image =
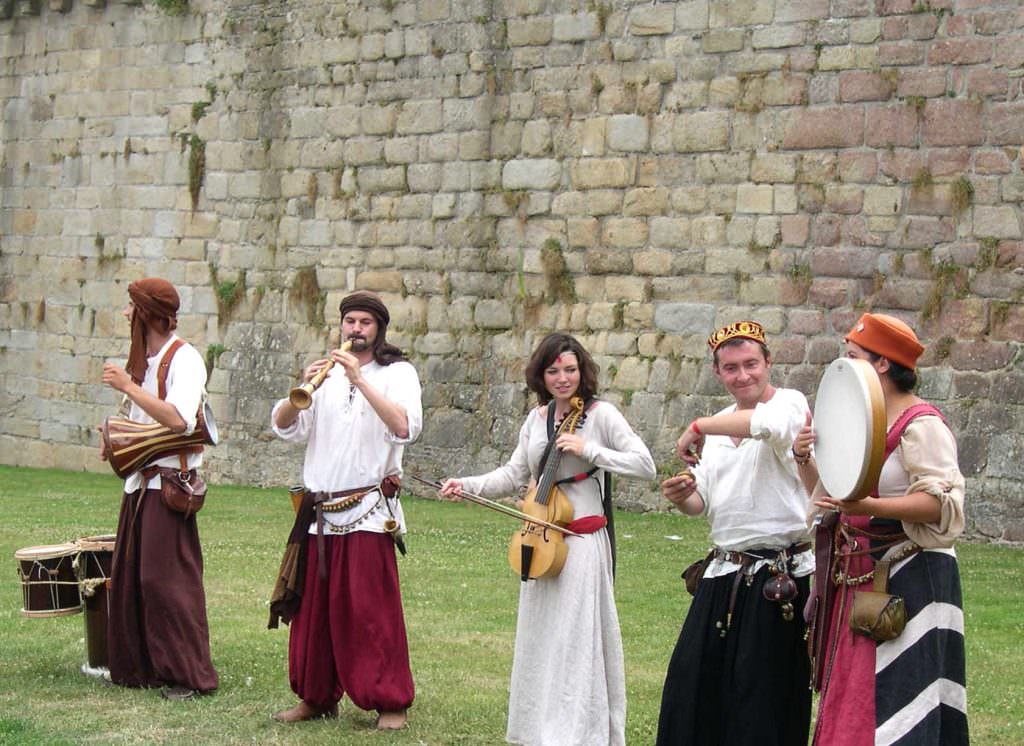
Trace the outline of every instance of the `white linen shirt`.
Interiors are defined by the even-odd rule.
[[[204,394],[207,377],[206,365],[201,355],[191,344],[185,343],[176,352],[171,361],[166,381],[167,392],[166,401],[174,406],[186,424],[185,435],[193,433],[197,423],[197,413]],[[170,338],[157,354],[147,358],[147,366],[141,388],[155,396],[159,395],[157,375],[159,365],[167,349],[178,337],[172,334]],[[128,418],[137,422],[151,424],[157,421],[133,401],[128,413]],[[180,468],[180,461],[178,455],[171,455],[154,461],[146,465]],[[142,482],[141,474],[137,471],[126,478],[124,490],[128,493],[138,490]],[[202,453],[187,454],[186,462],[189,469],[198,469],[202,462]],[[147,489],[160,489],[162,479],[156,474],[147,484]]]
[[[692,469],[710,523],[712,544],[723,549],[735,551],[758,548],[784,549],[792,544],[810,540],[806,520],[809,498],[800,480],[792,453],[792,443],[805,422],[809,408],[804,394],[794,389],[776,388],[771,400],[756,404],[751,421],[751,437],[742,439],[737,446],[729,436],[707,435],[699,464]],[[740,566],[723,560],[710,563],[706,577],[716,577],[736,571]],[[813,572],[814,562],[813,553],[808,551],[797,556],[796,577]],[[754,563],[748,570],[754,574],[764,561]],[[735,412],[734,403],[717,414]]]
[[[385,366],[372,361],[360,367],[362,377],[387,399],[404,407],[407,415],[408,437],[400,438],[392,433],[358,389],[350,385],[343,367],[335,364],[321,386],[314,392],[311,407],[301,411],[290,427],[280,428],[274,423],[277,412],[287,399],[279,400],[271,411],[272,432],[288,442],[307,442],[303,471],[304,484],[307,490],[335,492],[379,484],[385,476],[402,474],[402,457],[405,445],[414,441],[422,430],[421,386],[416,370],[410,363],[402,361]],[[378,490],[373,490],[354,506],[344,511],[323,513],[326,522],[340,529],[347,526],[358,530],[382,533],[387,518],[396,519],[403,534],[406,529],[400,500],[383,501]],[[316,534],[316,524],[312,523],[309,532]],[[330,526],[326,526],[325,535],[331,535]],[[385,502],[390,502],[391,514]]]

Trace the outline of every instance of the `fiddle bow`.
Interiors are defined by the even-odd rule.
[[[580,537],[580,534],[569,529],[537,518],[511,507],[488,499],[480,495],[463,490],[458,495],[468,501],[521,520],[533,522],[539,525],[573,536]],[[441,483],[421,478],[415,475],[410,475],[412,479],[430,487],[440,490],[442,486]]]

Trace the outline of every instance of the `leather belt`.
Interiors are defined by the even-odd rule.
[[[762,560],[773,560],[784,551],[791,556],[810,550],[813,545],[808,541],[793,544],[784,549],[751,549],[738,551],[734,550],[726,550],[715,547],[715,558],[745,567],[754,562]]]
[[[755,563],[762,560],[769,560],[774,563],[778,563],[780,556],[785,554],[788,566],[791,556],[809,550],[812,545],[810,541],[791,544],[788,548],[779,549],[770,548],[761,548],[738,551],[724,550],[715,546],[714,551],[715,558],[727,561],[741,566],[740,570],[736,571],[730,591],[728,607],[725,620],[720,620],[715,623],[721,637],[725,637],[731,625],[741,580],[745,577],[748,586],[752,583],[753,577],[744,575],[746,568]],[[782,565],[778,571],[788,574],[788,568]],[[787,620],[792,618],[791,613],[788,617],[784,615]]]

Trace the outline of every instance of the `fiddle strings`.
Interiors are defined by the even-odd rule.
[[[582,535],[564,527],[537,518],[511,507],[495,502],[476,494],[463,490],[459,495],[469,501],[512,517],[549,528],[571,536],[579,537]],[[435,489],[441,490],[441,483],[421,478],[415,475],[409,475],[415,480]]]

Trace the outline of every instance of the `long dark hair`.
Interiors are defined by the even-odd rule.
[[[588,401],[597,395],[597,379],[600,369],[588,352],[573,336],[562,333],[552,333],[545,337],[534,351],[525,369],[525,377],[528,388],[537,395],[540,404],[546,404],[553,399],[544,382],[544,373],[562,353],[573,353],[579,362],[580,380],[577,394]]]

